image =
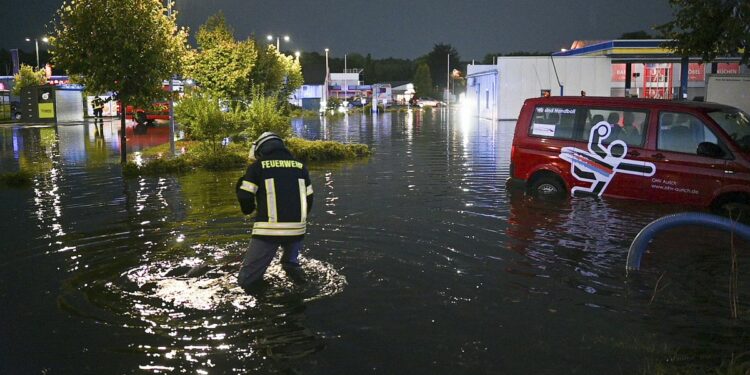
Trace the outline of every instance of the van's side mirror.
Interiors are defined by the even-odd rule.
[[[721,147],[714,143],[710,142],[702,142],[698,145],[697,152],[698,155],[703,156],[714,158],[721,158],[724,156],[724,152]]]

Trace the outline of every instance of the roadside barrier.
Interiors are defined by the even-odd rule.
[[[716,229],[730,231],[750,242],[750,226],[734,221],[728,218],[706,213],[689,212],[670,215],[655,220],[643,228],[634,239],[629,249],[626,265],[626,271],[635,271],[639,270],[642,257],[649,243],[655,235],[665,230],[686,225],[702,225]]]

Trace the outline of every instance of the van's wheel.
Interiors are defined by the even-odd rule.
[[[729,217],[733,219],[739,219],[740,222],[750,223],[750,198],[744,195],[732,195],[724,197],[720,197],[712,206],[713,211],[717,214]]]
[[[534,179],[530,186],[530,191],[532,195],[540,197],[563,197],[566,195],[564,186],[560,180],[554,176],[544,175]]]

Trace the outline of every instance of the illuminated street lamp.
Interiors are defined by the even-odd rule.
[[[34,38],[36,54],[36,66],[38,70],[40,68],[39,51],[39,40],[38,38]],[[47,37],[43,37],[41,38],[42,42],[47,43],[50,41]],[[24,39],[28,42],[31,42],[31,38],[28,37]]]
[[[276,47],[277,51],[280,51],[280,37],[278,36],[276,36]],[[289,42],[290,41],[290,37],[288,35],[286,35],[282,37],[285,42]],[[267,34],[267,39],[270,43],[273,40],[274,36],[269,34],[268,36]]]

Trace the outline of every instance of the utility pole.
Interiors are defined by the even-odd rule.
[[[169,126],[170,154],[175,157],[175,128],[174,107],[173,88],[174,74],[170,74],[169,81],[169,108],[170,128]],[[171,20],[172,14],[172,0],[168,0],[168,16]]]
[[[447,75],[446,96],[446,108],[449,108],[450,104],[450,72],[451,74],[450,67],[450,53],[448,53],[447,58]]]

